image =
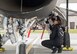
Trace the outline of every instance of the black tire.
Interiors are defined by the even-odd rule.
[[[1,49],[2,45],[0,42],[0,47]]]
[[[68,47],[69,49],[70,45],[70,37],[69,33],[65,32],[64,35],[64,44],[63,42],[64,46],[64,47]]]
[[[19,49],[19,54],[26,54],[26,44],[22,43],[24,44],[20,44]]]
[[[0,49],[2,46],[2,38],[0,33]]]

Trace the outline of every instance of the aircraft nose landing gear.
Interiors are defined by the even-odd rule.
[[[16,48],[16,54],[27,54],[26,49],[26,43],[27,39],[26,41],[27,36],[26,38],[27,35],[26,35],[28,31],[36,21],[36,18],[38,17],[36,17],[26,20],[25,18],[23,21],[21,18],[18,22],[19,28],[19,33],[22,38],[20,41],[19,40]],[[25,20],[25,21],[24,22],[24,20]]]
[[[2,48],[2,40],[1,42],[2,38],[0,33],[0,52],[4,52],[5,50],[6,49]]]

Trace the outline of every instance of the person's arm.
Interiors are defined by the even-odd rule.
[[[49,29],[52,30],[53,29],[51,24],[49,24]]]
[[[52,34],[51,32],[50,36],[50,40],[53,40],[55,37],[56,33]]]
[[[45,23],[47,23],[45,24],[49,26],[47,27],[51,30],[52,30],[52,26],[49,21],[49,19],[46,19]]]

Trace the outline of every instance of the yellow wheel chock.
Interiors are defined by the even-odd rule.
[[[73,51],[73,48],[69,47],[70,48],[65,47],[64,46],[63,51]]]
[[[4,52],[5,50],[5,48],[0,48],[0,52]]]

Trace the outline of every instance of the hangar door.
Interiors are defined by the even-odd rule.
[[[74,29],[75,25],[75,22],[70,22],[70,29]]]

